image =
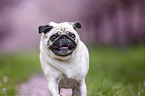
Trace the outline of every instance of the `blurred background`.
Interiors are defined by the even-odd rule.
[[[19,50],[21,49],[25,50],[34,49],[38,49],[39,46],[40,34],[38,34],[38,26],[41,25],[46,24],[51,21],[57,22],[70,21],[80,21],[82,24],[82,29],[78,31],[80,35],[82,40],[88,45],[94,46],[99,45],[112,45],[118,47],[123,47],[141,44],[145,42],[145,1],[143,0],[87,0],[75,0],[71,1],[65,0],[2,0],[0,3],[0,50],[9,51]]]
[[[88,46],[90,55],[90,69],[86,81],[88,89],[88,96],[145,96],[145,0],[1,0],[0,3],[0,96],[16,96],[17,91],[17,87],[21,83],[26,81],[32,74],[42,72],[40,63],[39,58],[39,44],[41,35],[38,31],[38,26],[46,24],[51,21],[58,22],[62,22],[67,21],[71,22],[80,21],[82,25],[82,29],[77,29],[82,41]]]

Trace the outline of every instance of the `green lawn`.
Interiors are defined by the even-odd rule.
[[[34,52],[21,52],[23,53],[16,54],[2,55],[1,53],[0,58],[0,96],[17,96],[15,95],[16,93],[16,89],[19,84],[26,81],[32,74],[36,72],[40,72],[41,68],[39,61],[39,54]]]
[[[130,48],[125,50],[119,50],[112,48],[101,48],[95,49],[95,48],[90,50],[90,69],[89,73],[87,77],[88,95],[89,96],[145,96],[145,47],[139,47],[130,49],[132,48]]]
[[[139,47],[122,50],[118,50],[114,48],[103,47],[101,48],[89,48],[90,56],[90,69],[86,80],[88,92],[88,96],[145,96],[145,47]],[[39,61],[39,53],[37,52],[23,52],[18,54],[4,55],[0,54],[0,96],[15,96],[16,92],[16,89],[19,84],[26,81],[33,73],[39,72],[41,71],[41,67]]]

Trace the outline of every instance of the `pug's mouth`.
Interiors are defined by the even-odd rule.
[[[71,47],[65,46],[67,47],[62,47],[58,48],[52,47],[50,48],[53,53],[59,56],[68,56],[69,55],[74,51],[75,47]]]
[[[53,43],[49,48],[53,53],[59,56],[67,56],[71,54],[75,49],[77,45],[75,41],[67,37],[66,36],[64,40],[64,38],[63,35],[62,37],[55,41]]]

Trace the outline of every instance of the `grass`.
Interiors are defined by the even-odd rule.
[[[40,68],[41,68],[40,64],[39,63],[39,57],[38,53],[31,52],[29,53],[24,53],[23,51],[23,53],[7,55],[9,54],[2,55],[1,53],[0,58],[0,96],[16,96],[16,90],[18,85],[23,82],[27,80],[32,74],[41,70]]]
[[[105,48],[91,49],[90,52],[90,70],[87,77],[88,95],[89,96],[145,96],[145,47],[139,47],[130,49],[132,48],[130,48],[125,50],[119,50],[112,48]]]
[[[145,96],[145,47],[139,47],[122,50],[118,50],[114,48],[106,47],[104,48],[89,48],[90,56],[90,69],[86,80],[88,92],[88,96]],[[19,84],[26,81],[33,73],[39,72],[41,71],[41,67],[39,61],[39,54],[34,52],[29,52],[31,53],[25,52],[26,53],[23,52],[18,54],[4,55],[0,54],[0,96],[15,96],[16,92],[16,90]]]

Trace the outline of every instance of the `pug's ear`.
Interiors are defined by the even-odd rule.
[[[81,26],[80,22],[76,22],[73,24],[73,28],[76,30],[78,27],[80,30]]]
[[[42,32],[46,34],[46,33],[50,31],[53,27],[49,25],[45,25],[43,26],[39,26],[39,30],[38,28],[39,32],[40,35]]]

